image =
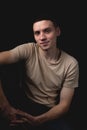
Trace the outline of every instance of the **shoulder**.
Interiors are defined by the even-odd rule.
[[[70,71],[79,72],[79,65],[78,61],[75,57],[64,51],[62,51],[61,54],[61,58],[62,64],[64,67],[67,73],[68,72],[72,72]]]
[[[31,49],[35,48],[36,44],[33,42],[29,42],[27,43],[23,43],[19,45],[12,49],[11,50],[12,54],[14,52],[20,51],[24,51],[33,50]]]
[[[76,58],[68,53],[62,50],[61,52],[61,56],[64,61],[69,64],[78,64],[78,62]]]
[[[27,42],[29,43],[24,43],[16,47],[28,48],[26,47],[35,47],[37,45],[33,42]]]
[[[36,44],[33,42],[27,42],[29,43],[24,43],[17,46],[11,50],[10,49],[11,59],[16,58],[16,59],[25,58],[31,55],[35,52]]]

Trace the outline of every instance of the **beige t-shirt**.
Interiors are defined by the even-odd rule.
[[[48,62],[46,58],[40,54],[39,49],[39,48],[36,43],[25,43],[11,50],[12,54],[12,58],[14,61],[18,61],[22,59],[25,59],[26,71],[27,78],[26,79],[25,92],[28,98],[31,99],[36,102],[47,105],[47,106],[52,107],[56,104],[56,99],[59,94],[62,87],[66,87],[73,88],[78,87],[78,78],[79,72],[78,67],[78,63],[76,59],[65,52],[63,51],[61,51],[61,55],[59,59],[59,60],[54,63],[52,63]]]

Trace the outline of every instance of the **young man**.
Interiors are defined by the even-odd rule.
[[[75,90],[76,87],[78,87],[78,82],[79,72],[78,61],[73,57],[57,47],[58,45],[58,40],[57,40],[61,33],[60,27],[57,24],[54,19],[53,19],[49,17],[44,17],[40,18],[33,22],[33,29],[34,37],[36,42],[28,43],[23,44],[18,46],[11,50],[5,51],[0,53],[0,65],[7,64],[9,64],[17,62],[21,60],[24,60],[25,66],[25,70],[26,74],[24,77],[23,89],[25,94],[24,100],[21,105],[20,109],[15,109],[8,103],[3,102],[8,105],[2,105],[3,110],[6,114],[9,120],[9,123],[11,127],[12,128],[19,129],[17,128],[33,130],[37,128],[39,130],[43,129],[58,130],[68,130],[69,128],[65,123],[63,120],[63,116],[67,113],[70,107]],[[2,88],[1,91],[2,93]]]

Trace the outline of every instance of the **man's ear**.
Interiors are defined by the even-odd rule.
[[[61,32],[60,27],[57,27],[57,36],[60,36],[61,34]]]

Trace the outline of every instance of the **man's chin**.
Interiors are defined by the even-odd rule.
[[[47,47],[43,47],[42,50],[47,51],[50,49]]]

